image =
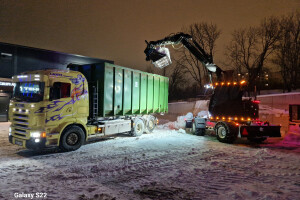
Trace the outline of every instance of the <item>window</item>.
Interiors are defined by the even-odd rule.
[[[1,52],[0,55],[1,60],[6,61],[11,61],[13,56],[11,53],[7,53]]]
[[[70,92],[71,84],[69,83],[55,82],[53,85],[53,86],[50,91],[50,100],[55,100],[57,99],[70,97]]]
[[[290,121],[292,121],[296,122],[300,121],[300,105],[289,105],[289,113]]]
[[[45,83],[43,82],[39,82],[35,81],[33,82],[17,82],[13,92],[13,99],[14,99],[17,101],[38,102],[43,100],[44,93],[44,89]]]

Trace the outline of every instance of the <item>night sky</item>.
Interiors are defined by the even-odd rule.
[[[0,0],[0,41],[10,43],[70,53],[105,59],[113,60],[116,64],[137,69],[144,69],[149,63],[145,61],[144,49],[145,45],[144,40],[158,40],[172,33],[178,32],[185,25],[203,21],[216,23],[223,32],[217,44],[217,52],[215,60],[217,64],[223,59],[224,47],[229,42],[230,34],[234,29],[258,24],[262,18],[273,15],[278,16],[300,9],[300,0],[294,0],[181,0],[116,0],[112,1],[102,0]]]

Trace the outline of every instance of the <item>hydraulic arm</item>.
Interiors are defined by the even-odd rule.
[[[160,40],[147,42],[147,46],[144,52],[146,55],[146,59],[147,61],[151,60],[153,64],[157,67],[162,68],[167,66],[171,64],[171,61],[168,50],[165,48],[161,48],[162,46],[171,45],[176,45],[182,43],[184,47],[188,49],[199,61],[205,65],[209,73],[216,73],[218,79],[221,79],[221,75],[222,71],[219,67],[212,62],[212,57],[205,52],[203,48],[194,40],[193,41],[192,36],[189,35],[184,33],[179,33],[164,38]]]

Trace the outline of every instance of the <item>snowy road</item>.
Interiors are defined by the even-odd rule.
[[[50,152],[38,153],[22,149],[8,143],[7,138],[9,123],[1,123],[0,130],[0,199],[31,199],[29,198],[15,198],[15,195],[26,194],[47,193],[47,199],[164,199],[292,199],[300,199],[300,147],[281,144],[277,144],[275,140],[268,140],[266,144],[259,146],[252,146],[241,140],[232,145],[220,143],[213,137],[209,136],[201,137],[168,130],[157,129],[151,134],[147,134],[138,138],[128,137],[118,137],[114,139],[107,139],[85,145],[75,152],[60,153]]]

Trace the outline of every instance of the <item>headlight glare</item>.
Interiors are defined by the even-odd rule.
[[[40,138],[40,132],[36,131],[37,132],[31,132],[31,137],[36,138]]]

